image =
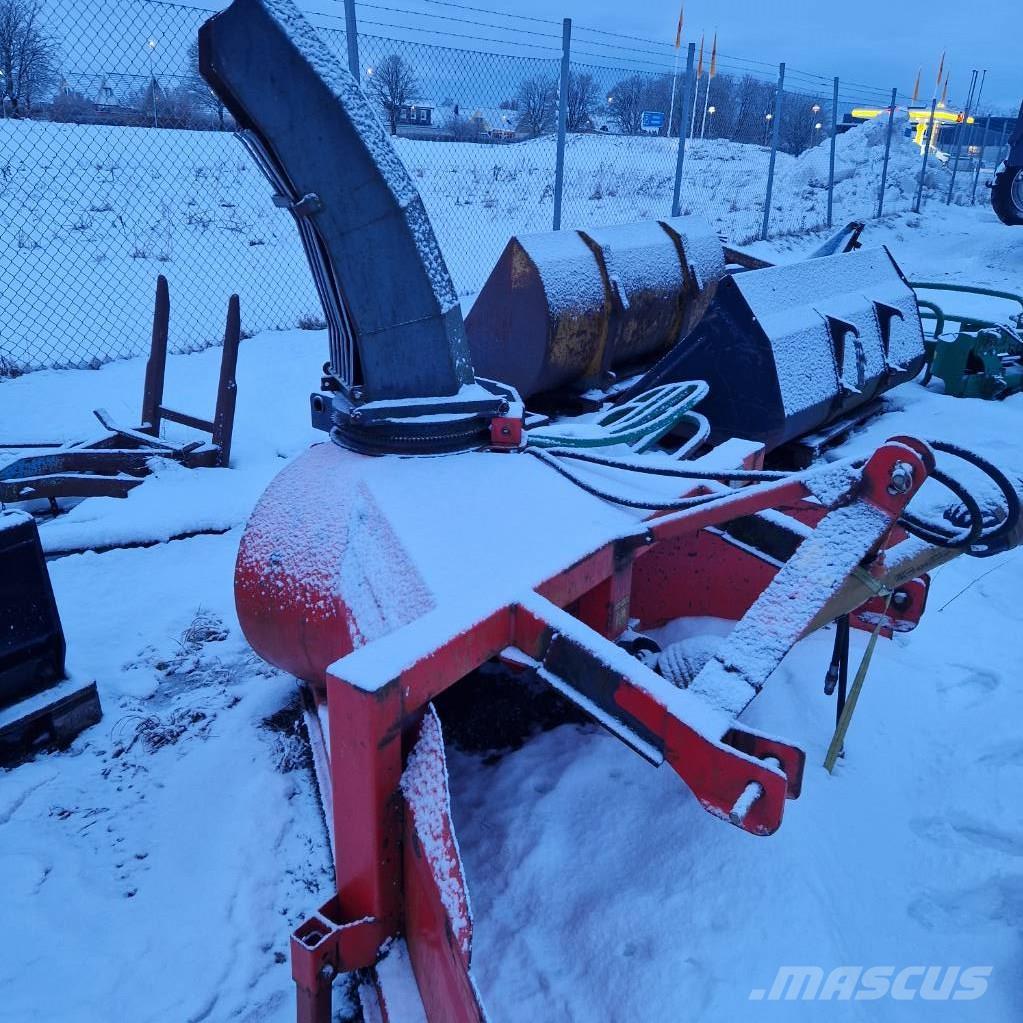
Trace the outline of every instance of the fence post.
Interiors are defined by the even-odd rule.
[[[358,34],[355,7],[355,0],[344,0],[347,51],[349,71],[361,89],[362,83],[358,45]]]
[[[990,129],[991,115],[988,115],[986,119],[981,140],[980,151],[972,187],[971,198],[971,205],[975,205],[976,201],[976,194],[980,176],[982,169],[989,136]]]
[[[897,97],[897,89],[893,87],[891,96],[885,146],[877,211],[877,218],[880,219],[883,213],[883,208],[893,129],[894,116]]]
[[[558,114],[554,195],[553,228],[557,232],[561,227],[563,189],[564,183],[564,165],[567,123],[567,109],[570,67],[571,19],[565,18],[563,22],[563,39]]]
[[[963,121],[957,125],[955,149],[952,169],[946,201],[946,205],[951,205],[961,152],[963,135],[966,131],[974,96],[974,91],[977,85],[978,71],[973,69],[971,83],[965,107],[963,113]]]
[[[921,209],[922,197],[928,155],[933,136],[937,98],[935,96],[932,100],[928,129],[924,138],[923,154],[916,198],[913,207],[913,212],[919,214]]]
[[[837,129],[839,98],[839,78],[835,77],[833,81],[833,97],[831,125],[827,211],[827,225],[829,229],[833,226],[833,196],[835,172]]]
[[[686,71],[683,86],[677,156],[673,189],[671,212],[672,217],[680,216],[680,199],[681,185],[684,162],[687,127],[687,114],[690,101],[695,59],[695,42],[691,42],[688,46]]]
[[[769,163],[764,212],[761,235],[762,240],[767,239],[770,217],[770,207],[772,196],[776,158],[780,135],[780,126],[783,104],[783,94],[785,70],[785,63],[781,62],[779,66],[779,73],[773,117],[772,143]]]

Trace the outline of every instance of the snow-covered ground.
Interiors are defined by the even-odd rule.
[[[270,190],[236,139],[222,133],[0,120],[0,240],[6,277],[0,295],[0,358],[22,367],[83,365],[144,352],[150,330],[154,281],[159,272],[169,277],[172,303],[171,345],[176,352],[202,349],[222,336],[227,299],[234,290],[240,293],[243,325],[250,332],[291,326],[320,314],[291,218],[270,203]],[[511,234],[550,229],[552,219],[555,143],[550,137],[505,146],[394,140],[422,195],[460,295],[470,297],[482,285]],[[678,140],[578,134],[567,142],[563,224],[580,227],[664,217],[670,212]],[[713,139],[688,142],[681,198],[682,212],[700,211],[734,242],[743,244],[761,233],[769,149]],[[801,235],[825,225],[829,146],[826,141],[796,158],[779,153],[772,202],[772,232]],[[838,137],[836,158],[835,223],[875,215],[886,124],[878,119]],[[896,125],[886,196],[887,211],[908,210],[915,194],[920,153]],[[943,197],[946,172],[932,159],[926,200]],[[966,194],[969,176],[964,170],[958,181]]]
[[[821,689],[832,638],[826,631],[800,643],[750,711],[749,721],[807,749],[805,789],[774,837],[756,840],[706,815],[668,769],[654,770],[596,727],[561,726],[492,764],[456,751],[450,756],[455,819],[476,915],[475,971],[493,1020],[707,1021],[757,1020],[974,1021],[1006,1023],[1017,1018],[1020,993],[1018,918],[1023,905],[1023,740],[1019,734],[1023,555],[1012,552],[987,561],[959,559],[935,573],[929,611],[917,631],[879,646],[847,743],[848,755],[832,777],[821,766],[835,711]],[[199,526],[227,532],[136,549],[63,557],[50,565],[75,673],[98,680],[105,718],[68,749],[0,775],[0,1022],[105,1023],[109,1021],[283,1023],[293,1018],[287,931],[331,890],[329,855],[313,782],[294,728],[294,682],[261,664],[242,639],[232,603],[232,568],[243,521],[264,484],[316,437],[307,422],[307,397],[327,348],[322,333],[293,331],[254,337],[241,346],[235,456],[230,470],[162,470],[122,502],[91,500],[42,530],[50,548],[179,534]],[[867,241],[889,243],[908,274],[1023,289],[1023,233],[1003,228],[986,208],[947,210],[935,203],[922,217],[900,215],[869,230]],[[92,430],[91,408],[104,406],[121,422],[136,418],[144,364],[137,358],[94,370],[45,371],[0,383],[0,440],[81,437]],[[992,967],[987,993],[977,1001],[750,1002],[785,964]],[[893,394],[898,409],[849,439],[846,451],[863,451],[898,432],[963,441],[1023,475],[1023,396],[989,404],[951,399],[912,383]],[[211,405],[219,351],[171,358],[167,399],[201,414]],[[778,251],[788,259],[807,242],[791,236]],[[866,638],[853,634],[854,664]]]

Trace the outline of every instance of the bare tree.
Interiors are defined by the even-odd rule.
[[[4,75],[0,84],[4,103],[9,104],[16,117],[22,108],[30,112],[33,103],[57,82],[59,51],[57,39],[46,30],[42,19],[43,0],[0,0],[0,71]]]
[[[53,121],[69,123],[87,123],[94,112],[94,106],[85,95],[78,91],[61,89],[55,96],[51,105],[50,117]]]
[[[451,114],[446,119],[443,126],[446,133],[455,141],[466,141],[479,142],[482,130],[480,119],[465,116],[452,110]]]
[[[592,114],[597,104],[599,92],[596,81],[591,74],[572,72],[569,77],[567,95],[566,122],[567,130],[571,132],[583,131],[592,127]]]
[[[557,101],[557,83],[551,76],[536,75],[522,81],[517,95],[518,111],[517,129],[533,138],[552,130],[556,119]]]
[[[211,90],[202,77],[199,69],[198,42],[194,39],[187,48],[184,80],[180,88],[183,104],[186,97],[195,112],[215,119],[219,130],[225,130],[225,108],[217,95]]]
[[[806,150],[820,143],[828,135],[824,130],[825,117],[823,99],[813,94],[798,92],[785,92],[782,101],[782,118],[779,130],[779,144],[782,151],[798,156]]]
[[[646,101],[646,80],[637,73],[622,80],[613,88],[608,100],[609,106],[618,124],[619,131],[625,134],[637,134],[641,131],[642,115]]]
[[[369,76],[369,93],[379,101],[387,116],[391,134],[396,135],[401,110],[403,106],[410,105],[419,91],[419,86],[415,72],[403,58],[396,54],[390,54],[376,65]]]

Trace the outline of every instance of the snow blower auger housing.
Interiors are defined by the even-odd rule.
[[[704,429],[669,455],[656,442],[708,387],[701,382],[666,385],[593,421],[558,421],[532,442],[515,386],[475,378],[457,301],[420,198],[361,91],[289,0],[237,0],[200,29],[200,60],[204,75],[239,121],[248,145],[296,220],[330,324],[331,358],[312,413],[331,438],[297,458],[270,484],[247,524],[236,562],[235,601],[246,638],[263,658],[303,680],[315,710],[307,720],[334,852],[337,894],[293,932],[291,945],[300,1023],[328,1023],[332,980],[338,973],[372,967],[401,938],[429,1023],[479,1023],[486,1015],[470,969],[473,920],[451,819],[441,724],[431,701],[475,669],[497,658],[555,689],[654,765],[668,764],[711,814],[755,836],[778,829],[786,800],[800,795],[804,757],[796,745],[744,725],[739,718],[799,638],[841,617],[873,631],[909,630],[924,610],[928,570],[969,547],[994,543],[1018,521],[1018,499],[997,524],[986,523],[972,498],[963,525],[949,526],[914,518],[906,506],[927,478],[940,479],[931,447],[912,438],[894,437],[865,458],[838,461],[799,473],[763,472],[763,443],[727,437],[708,451]],[[618,644],[626,630],[699,614],[731,619],[735,627],[716,654],[683,683],[671,682]],[[642,238],[591,231],[601,266],[673,331],[684,305],[672,297],[664,310],[619,259]],[[576,363],[586,374],[648,344],[621,319],[611,350],[599,339]],[[651,245],[677,253],[671,280],[686,289],[673,222],[645,232]],[[556,332],[528,340],[532,370],[552,368]]]

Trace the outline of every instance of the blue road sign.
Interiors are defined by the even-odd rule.
[[[665,126],[665,114],[661,111],[643,111],[641,114],[641,129],[647,131],[654,131],[659,130]]]

